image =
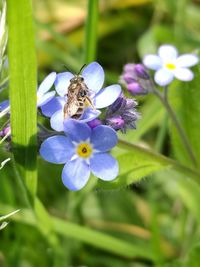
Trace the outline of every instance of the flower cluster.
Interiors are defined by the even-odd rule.
[[[110,126],[117,131],[117,130],[121,130],[121,132],[125,133],[127,128],[128,129],[136,129],[136,122],[139,117],[139,115],[136,110],[137,102],[132,99],[128,99],[121,95],[108,109],[106,113],[106,116],[105,123]]]
[[[122,75],[120,77],[120,81],[127,89],[129,93],[135,96],[140,95],[144,95],[150,92],[155,92],[155,85],[151,79],[150,74],[147,69],[154,70],[155,72],[154,79],[155,83],[161,86],[165,87],[168,85],[176,78],[182,81],[191,81],[194,77],[194,73],[188,68],[196,65],[199,61],[198,55],[192,54],[184,54],[178,57],[178,52],[175,46],[166,44],[159,47],[158,51],[158,55],[149,54],[144,56],[143,60],[143,64],[139,64],[129,63],[124,66]]]
[[[62,180],[64,185],[71,190],[78,190],[85,186],[89,178],[91,173],[97,177],[105,181],[111,181],[117,177],[119,169],[117,160],[112,157],[109,152],[117,143],[117,130],[124,132],[128,129],[136,129],[135,123],[138,117],[138,115],[135,109],[136,105],[135,101],[131,99],[126,99],[122,94],[120,85],[116,84],[105,87],[103,87],[104,81],[104,70],[97,62],[93,62],[84,68],[81,75],[75,75],[70,72],[57,73],[53,72],[48,75],[39,86],[37,92],[37,106],[40,110],[40,114],[50,119],[50,123],[52,130],[47,129],[43,126],[39,124],[39,140],[41,141],[40,154],[42,158],[51,163],[60,164],[65,164],[62,173]],[[69,103],[70,93],[72,97],[72,109],[76,105],[82,106],[80,118],[76,119],[64,116],[65,108],[69,108]],[[75,90],[83,85],[78,82],[75,85],[76,89],[72,85],[75,80],[83,81],[86,89],[87,87],[87,98],[80,98],[86,95],[79,95]],[[9,115],[10,109],[10,105],[9,101],[5,101],[0,104],[0,116]],[[9,123],[0,131],[1,138],[7,138],[11,131]],[[55,90],[51,87],[55,86]]]
[[[147,94],[151,86],[150,79],[150,77],[147,71],[143,65],[141,64],[135,64],[129,63],[124,66],[123,73],[122,73],[120,81],[126,86],[129,93],[135,96],[138,95],[143,95]]]
[[[89,178],[91,173],[97,177],[105,181],[110,181],[116,178],[119,170],[118,163],[108,152],[117,144],[117,132],[126,133],[127,129],[135,129],[139,115],[136,110],[137,102],[131,98],[126,98],[122,92],[120,85],[116,84],[105,87],[103,87],[105,77],[103,68],[96,62],[92,62],[84,68],[81,74],[75,75],[70,72],[57,73],[53,72],[46,77],[37,89],[37,107],[40,111],[39,114],[50,119],[51,130],[46,128],[42,125],[38,125],[39,133],[39,139],[41,143],[40,154],[46,161],[57,164],[65,164],[62,173],[62,180],[65,186],[71,190],[78,190],[85,186]],[[189,67],[194,66],[199,60],[197,56],[193,54],[185,54],[179,57],[176,47],[169,45],[162,45],[158,50],[158,55],[146,55],[143,60],[143,64],[134,64],[130,63],[125,65],[120,80],[131,95],[144,95],[150,92],[157,92],[146,68],[156,71],[154,78],[155,82],[161,86],[165,86],[172,82],[174,77],[183,81],[188,81],[192,80],[194,76]],[[11,129],[9,120],[10,114],[10,104],[8,99],[0,104],[0,118],[7,115],[7,119],[0,131],[1,142],[5,140],[11,140]],[[159,92],[158,95],[162,97]]]

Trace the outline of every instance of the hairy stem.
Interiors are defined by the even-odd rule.
[[[168,100],[168,88],[166,87],[164,88],[164,92],[163,94],[154,87],[153,87],[152,91],[159,99],[162,103],[166,109],[174,124],[185,148],[185,149],[189,156],[191,160],[191,161],[196,168],[197,164],[195,156],[191,146],[183,128],[182,127],[179,121]]]

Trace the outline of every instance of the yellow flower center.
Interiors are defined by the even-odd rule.
[[[167,69],[168,68],[170,70],[174,70],[176,68],[175,64],[171,63],[168,63],[165,65]]]
[[[90,144],[88,143],[80,143],[77,147],[77,153],[79,157],[86,158],[90,157],[92,153],[92,148]]]

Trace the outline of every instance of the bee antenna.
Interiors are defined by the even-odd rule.
[[[63,64],[62,64],[66,69],[68,71],[72,73],[73,73],[68,67],[67,65]]]
[[[77,75],[80,75],[81,71],[83,70],[86,65],[87,64],[84,64],[79,71]]]

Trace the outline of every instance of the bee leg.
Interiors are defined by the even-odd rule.
[[[85,100],[85,107],[92,107],[92,109],[96,110],[96,109],[89,97],[86,97]]]

